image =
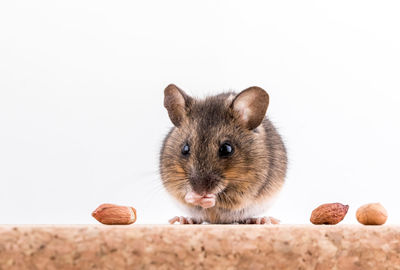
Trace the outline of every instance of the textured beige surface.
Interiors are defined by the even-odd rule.
[[[386,226],[338,225],[334,226],[290,225],[151,225],[109,226],[102,225],[25,226],[0,225],[0,269],[361,269],[400,269],[400,226]]]

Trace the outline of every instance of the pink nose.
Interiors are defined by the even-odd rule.
[[[216,199],[216,195],[214,194],[210,194],[200,195],[192,191],[186,194],[185,199],[186,202],[191,204],[198,205],[204,208],[210,208],[214,206],[215,206]]]

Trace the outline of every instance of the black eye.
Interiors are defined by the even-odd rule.
[[[190,148],[187,142],[182,148],[181,153],[183,154],[181,155],[187,156],[190,152]]]
[[[222,157],[227,157],[231,156],[234,152],[234,149],[232,145],[229,142],[225,142],[220,146],[219,151],[219,156]]]

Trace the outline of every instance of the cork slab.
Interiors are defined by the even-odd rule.
[[[400,226],[373,226],[351,225],[322,226],[302,225],[137,225],[127,226],[81,225],[23,225],[0,225],[0,269],[361,269],[400,269]]]

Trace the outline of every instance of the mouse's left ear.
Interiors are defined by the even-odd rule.
[[[260,125],[264,118],[269,104],[269,96],[266,91],[259,87],[254,86],[244,90],[237,95],[232,102],[231,107],[234,113],[238,119],[241,124],[246,128],[250,130],[254,129]]]
[[[189,107],[192,102],[192,98],[189,96],[182,90],[175,85],[171,84],[165,88],[164,93],[164,106],[167,110],[170,118],[173,124],[178,128],[187,115]]]

